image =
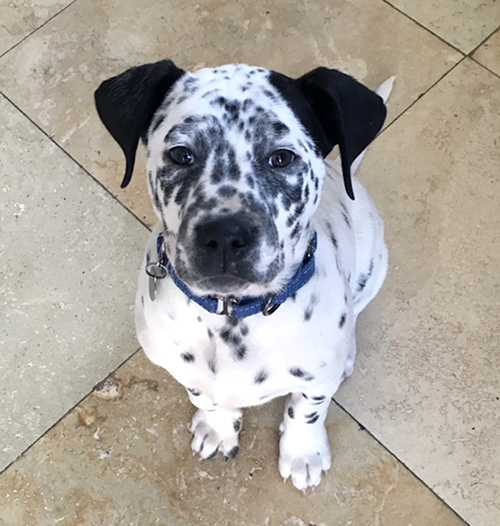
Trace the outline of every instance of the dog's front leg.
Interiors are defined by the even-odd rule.
[[[331,386],[324,388],[320,386],[300,393],[293,393],[289,398],[285,406],[284,418],[280,426],[281,436],[280,442],[279,469],[281,476],[286,480],[291,476],[293,484],[301,491],[316,486],[321,482],[322,471],[327,471],[331,465],[331,454],[326,429],[324,424],[331,399],[336,389],[332,390]]]
[[[193,434],[193,438],[191,446],[194,452],[199,453],[200,457],[204,459],[212,458],[222,451],[225,461],[235,458],[239,451],[238,438],[242,423],[242,413],[241,409],[230,409],[217,407],[211,410],[198,409],[193,418],[190,430]]]

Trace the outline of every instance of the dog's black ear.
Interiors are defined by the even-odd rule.
[[[155,112],[173,85],[185,72],[168,59],[159,62],[147,64],[129,69],[121,74],[103,82],[95,92],[95,101],[98,114],[107,129],[123,150],[126,160],[126,168],[121,187],[126,187],[131,180],[139,139],[146,133]]]
[[[294,81],[273,72],[270,80],[283,94],[315,142],[324,158],[329,154],[335,145],[339,144],[345,188],[350,198],[354,200],[350,171],[350,167],[355,158],[362,152],[375,137],[382,126],[386,116],[386,107],[381,97],[351,77],[336,70],[321,67],[313,70]]]

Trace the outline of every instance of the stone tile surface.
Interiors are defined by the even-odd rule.
[[[0,483],[1,516],[0,525],[47,526],[119,526],[130,525],[191,526],[203,524],[221,526],[333,526],[362,525],[403,526],[434,524],[441,526],[466,526],[459,518],[340,409],[333,406],[327,423],[334,450],[333,467],[321,486],[305,495],[297,491],[290,483],[284,484],[277,471],[278,424],[283,407],[280,401],[247,412],[241,438],[242,449],[236,460],[224,463],[221,458],[201,462],[191,454],[188,426],[193,410],[183,389],[140,353],[130,360],[52,430],[21,459],[4,473]]]
[[[457,0],[451,1],[429,0],[422,0],[418,2],[411,0],[386,0],[391,4],[464,53],[468,54],[484,41],[500,24],[500,9],[497,0]]]
[[[500,79],[467,58],[379,137],[361,169],[361,178],[366,181],[385,218],[390,255],[390,271],[382,292],[366,312],[359,328],[359,352],[354,376],[342,387],[336,399],[469,523],[476,526],[496,526],[500,515],[500,331],[498,321],[500,314],[500,210],[500,149],[498,143],[500,124]]]
[[[22,0],[0,0],[0,56],[13,46],[34,31],[59,12],[65,7],[70,4],[72,0],[38,0],[34,1]]]
[[[337,401],[381,442],[382,447],[340,409],[333,406],[328,422],[334,457],[332,471],[317,490],[305,496],[280,480],[277,470],[278,433],[282,401],[247,412],[241,452],[235,463],[200,462],[190,453],[188,425],[193,410],[181,389],[139,353],[74,410],[70,409],[136,349],[131,305],[147,230],[0,94],[0,526],[168,525],[343,526],[466,525],[426,485],[473,526],[497,526],[500,513],[500,364],[498,319],[500,314],[499,183],[500,80],[481,66],[500,76],[499,0],[459,0],[452,2],[392,0],[320,0],[313,2],[265,1],[154,3],[84,0],[0,0],[0,90],[141,219],[153,221],[144,181],[143,158],[139,158],[132,186],[119,190],[123,167],[121,152],[104,131],[94,111],[92,95],[100,81],[132,65],[169,57],[187,69],[238,61],[260,64],[294,76],[320,64],[342,69],[373,87],[392,74],[399,76],[389,102],[388,127],[376,141],[360,169],[385,218],[391,258],[389,277],[380,295],[360,318],[356,370],[337,395]],[[43,436],[28,452],[2,472],[22,451]],[[491,35],[472,57],[452,68]]]
[[[292,3],[282,0],[270,4],[261,0],[223,3],[210,0],[183,4],[181,8],[168,2],[151,3],[146,10],[140,0],[130,0],[125,4],[118,0],[79,0],[65,11],[0,61],[0,88],[15,102],[21,104],[29,116],[52,136],[107,187],[140,216],[151,224],[153,217],[146,189],[142,157],[136,162],[136,177],[125,191],[119,189],[124,167],[121,152],[104,130],[94,111],[92,93],[101,81],[134,65],[170,57],[186,69],[229,62],[255,63],[294,76],[320,65],[336,67],[356,76],[374,88],[389,76],[398,75],[398,81],[389,109],[389,121],[402,112],[460,59],[460,55],[382,1],[360,0],[322,0],[312,3]],[[369,34],[369,43],[359,28],[378,28]]]
[[[497,30],[487,41],[474,52],[473,58],[486,67],[495,73],[500,76],[500,30]]]
[[[138,348],[134,333],[131,309],[137,274],[147,230],[4,98],[0,96],[0,320],[0,470],[7,465],[91,390],[93,386]]]

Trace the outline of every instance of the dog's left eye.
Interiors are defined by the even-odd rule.
[[[295,155],[292,151],[284,149],[280,149],[273,152],[270,156],[268,160],[269,165],[274,168],[283,168],[289,166],[295,159]]]
[[[187,148],[182,146],[178,146],[170,149],[169,152],[170,159],[176,164],[186,166],[192,165],[194,162],[194,156],[191,151]]]

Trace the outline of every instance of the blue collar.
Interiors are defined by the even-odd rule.
[[[288,283],[281,291],[275,294],[257,297],[245,296],[240,299],[229,296],[196,296],[178,276],[167,257],[164,245],[164,238],[162,232],[157,237],[157,249],[159,261],[146,266],[146,271],[152,280],[160,279],[169,275],[177,287],[192,300],[210,313],[230,316],[240,319],[259,313],[268,316],[277,310],[281,304],[294,294],[310,280],[315,270],[315,260],[314,256],[317,246],[317,234],[315,233],[302,264]],[[153,272],[154,268],[161,268],[162,273]]]

